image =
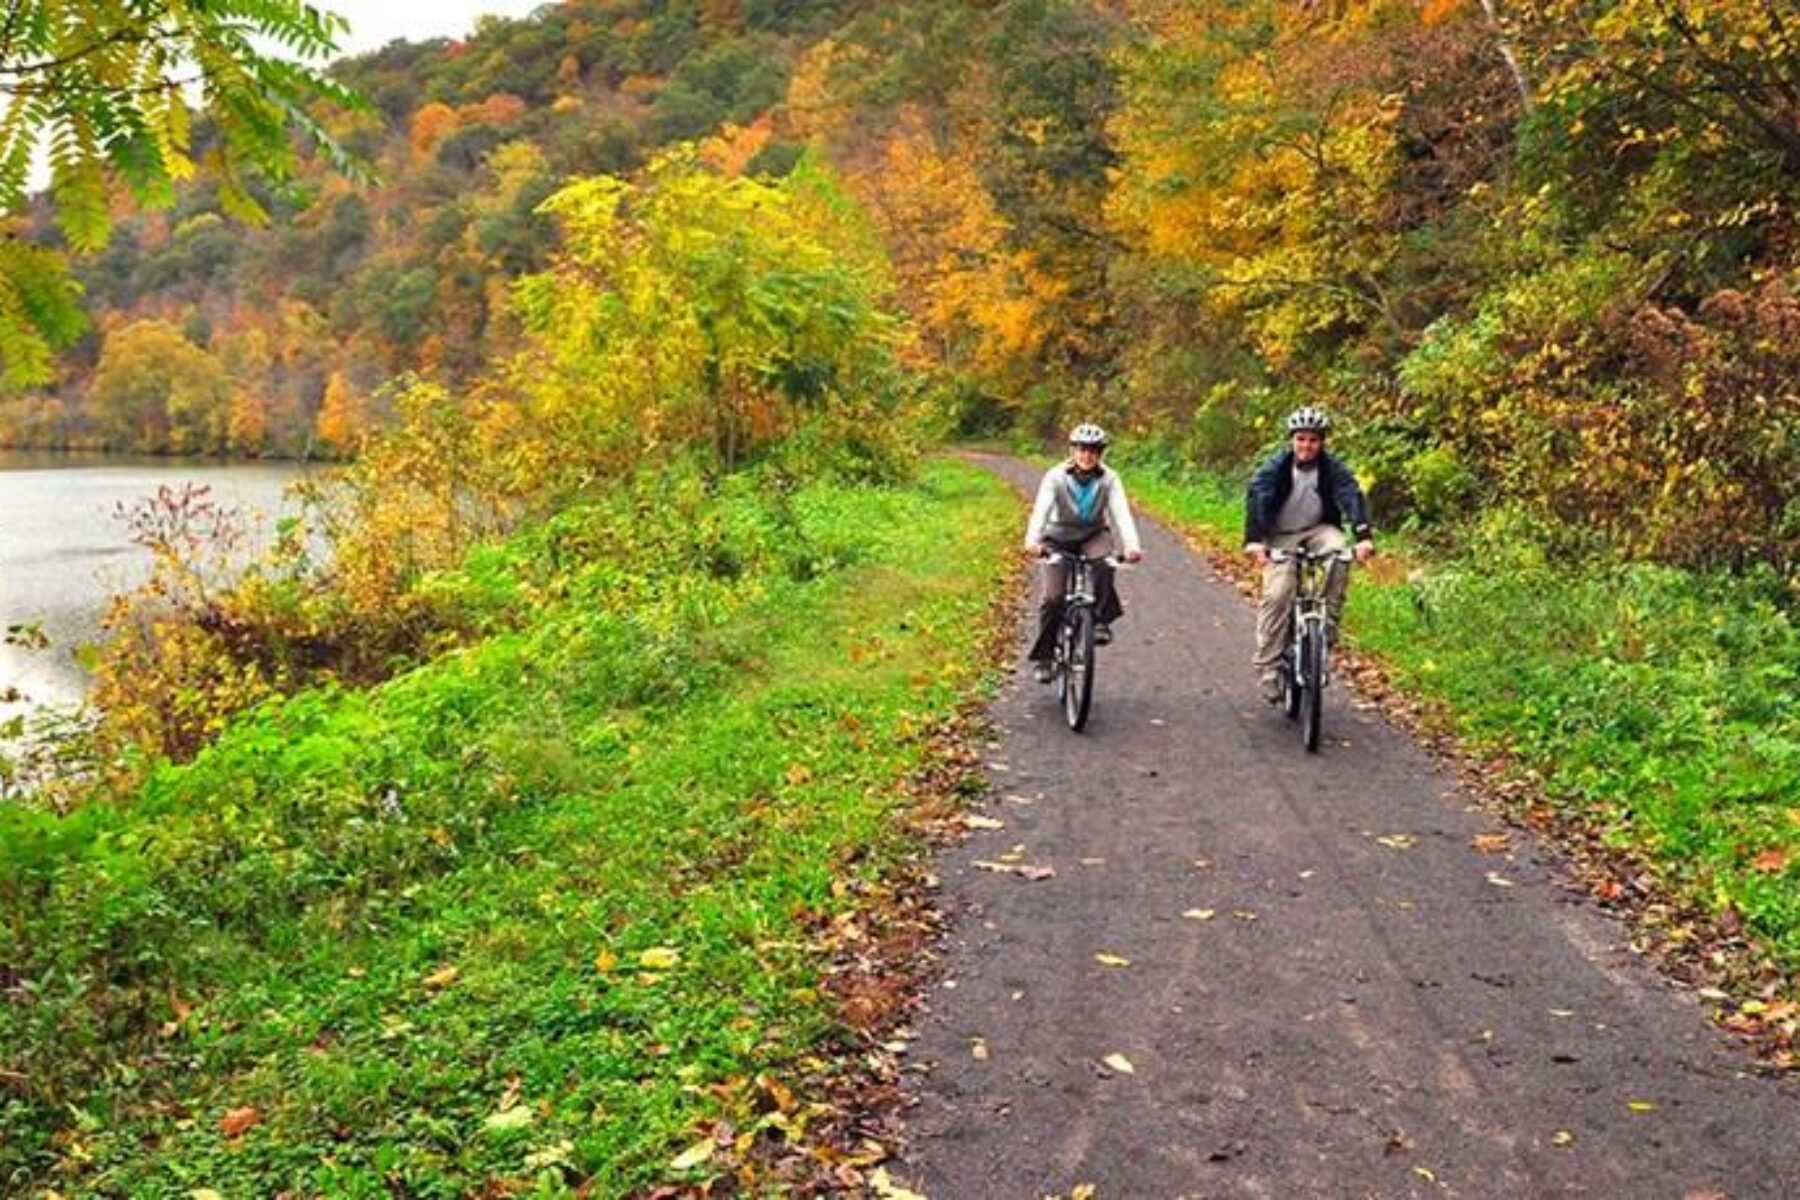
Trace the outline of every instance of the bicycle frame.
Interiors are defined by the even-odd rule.
[[[1287,640],[1282,656],[1285,713],[1290,719],[1299,718],[1306,750],[1317,752],[1322,729],[1322,694],[1329,681],[1329,655],[1330,625],[1326,595],[1333,571],[1355,558],[1350,550],[1314,552],[1299,548],[1292,551],[1270,551],[1271,563],[1292,563],[1297,575],[1291,606]]]
[[[1066,721],[1071,730],[1079,732],[1084,728],[1090,712],[1095,667],[1094,610],[1098,600],[1094,579],[1096,566],[1102,564],[1118,565],[1121,560],[1112,556],[1090,556],[1064,551],[1053,551],[1045,561],[1065,564],[1062,611],[1052,663],[1058,700],[1062,703]]]

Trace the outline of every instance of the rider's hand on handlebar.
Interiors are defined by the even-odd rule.
[[[1250,543],[1245,546],[1246,552],[1258,566],[1267,566],[1269,562],[1268,546],[1263,543]]]
[[[1357,542],[1353,547],[1356,558],[1359,563],[1367,563],[1373,556],[1376,550],[1372,541],[1366,538]]]
[[[1124,561],[1128,563],[1136,563],[1141,562],[1143,558],[1143,554],[1141,550],[1128,550],[1123,555]]]
[[[1040,558],[1048,558],[1052,552],[1052,548],[1048,543],[1040,542],[1033,547],[1032,551],[1035,557]]]

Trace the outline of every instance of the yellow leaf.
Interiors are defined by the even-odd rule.
[[[597,970],[602,973],[609,973],[617,964],[617,956],[609,950],[603,948],[595,955],[594,964]]]
[[[1112,954],[1102,952],[1095,955],[1095,960],[1102,965],[1112,967],[1126,967],[1130,965],[1130,960],[1126,958]]]
[[[529,1106],[520,1105],[496,1112],[488,1116],[485,1121],[485,1128],[495,1131],[502,1131],[522,1129],[532,1124],[535,1118],[534,1112]]]
[[[653,947],[642,952],[638,959],[639,966],[646,970],[671,970],[679,961],[679,951],[670,947]]]
[[[458,968],[453,965],[446,965],[424,977],[422,982],[426,986],[432,988],[441,988],[446,987],[457,980],[459,973]]]
[[[1375,840],[1380,844],[1393,849],[1403,850],[1412,848],[1417,842],[1416,836],[1407,834],[1395,834],[1379,837]]]
[[[884,1200],[927,1200],[922,1194],[916,1193],[893,1181],[884,1166],[876,1169],[869,1178],[870,1187],[876,1195]]]
[[[987,1061],[990,1057],[989,1045],[981,1038],[972,1038],[971,1043],[971,1055],[978,1061]]]
[[[669,1165],[672,1170],[682,1172],[693,1169],[709,1161],[715,1152],[715,1142],[710,1137],[694,1144],[673,1159]]]
[[[1628,1102],[1628,1108],[1634,1112],[1645,1113],[1654,1111],[1659,1107],[1655,1102],[1646,1100],[1632,1100]]]
[[[1105,1066],[1120,1074],[1135,1074],[1135,1067],[1123,1054],[1115,1053],[1106,1056],[1102,1061]]]
[[[197,1188],[188,1192],[189,1200],[224,1200],[219,1192],[210,1188]]]
[[[989,830],[997,830],[1005,828],[1004,822],[984,816],[972,814],[964,817],[964,824],[970,829]]]
[[[1552,1144],[1559,1147],[1566,1147],[1573,1144],[1575,1139],[1573,1134],[1569,1131],[1565,1130],[1556,1130],[1552,1137]]]
[[[1095,1185],[1084,1183],[1075,1186],[1070,1193],[1070,1200],[1094,1200],[1096,1193]]]

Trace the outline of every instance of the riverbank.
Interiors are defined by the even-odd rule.
[[[0,1176],[93,1195],[188,1196],[193,1191],[466,1194],[490,1185],[590,1188],[598,1194],[757,1169],[758,1152],[842,1154],[815,1141],[822,1108],[811,1061],[852,1027],[823,980],[863,926],[859,910],[914,850],[906,780],[939,753],[933,732],[982,687],[989,607],[1012,573],[1018,504],[994,482],[961,465],[935,464],[905,488],[806,486],[791,496],[741,479],[716,501],[640,529],[643,574],[618,560],[605,514],[571,512],[485,561],[483,585],[527,606],[529,622],[362,694],[308,693],[245,718],[189,767],[161,769],[129,804],[94,806],[61,820],[0,812],[0,955],[12,1004],[0,1005],[8,1099],[0,1112]]]
[[[135,585],[147,571],[147,556],[130,542],[126,525],[118,516],[166,487],[205,486],[215,502],[246,514],[251,544],[263,544],[278,518],[291,511],[286,488],[310,472],[299,463],[229,463],[214,459],[155,458],[150,456],[0,451],[0,627],[19,630],[12,640],[0,643],[0,687],[16,690],[20,698],[0,704],[0,720],[43,705],[64,706],[79,702],[89,682],[78,651],[98,634],[100,618],[110,597]]]

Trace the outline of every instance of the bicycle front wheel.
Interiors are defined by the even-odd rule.
[[[1071,730],[1079,732],[1085,727],[1090,711],[1095,670],[1094,637],[1094,623],[1092,611],[1082,606],[1072,614],[1067,629],[1069,654],[1067,662],[1066,688],[1062,696],[1066,722]]]
[[[1323,640],[1315,629],[1303,635],[1300,645],[1300,684],[1299,693],[1301,729],[1304,744],[1307,752],[1316,752],[1320,743],[1322,728],[1322,700],[1324,680],[1324,653]]]

